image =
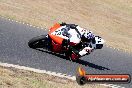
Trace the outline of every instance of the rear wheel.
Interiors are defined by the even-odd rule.
[[[28,45],[29,47],[34,49],[37,48],[42,48],[48,46],[48,42],[49,43],[47,40],[49,39],[45,36],[47,35],[40,35],[42,36],[38,36],[34,38],[33,37],[30,41],[29,39]]]

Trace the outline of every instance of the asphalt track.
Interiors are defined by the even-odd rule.
[[[87,72],[91,74],[95,74],[114,73],[119,74],[123,73],[124,74],[128,74],[132,75],[132,55],[124,52],[119,51],[115,49],[109,48],[105,46],[103,49],[94,51],[94,52],[87,56],[83,57],[78,61],[76,62],[72,62],[68,60],[62,56],[46,52],[29,48],[27,44],[30,39],[39,35],[42,35],[47,33],[47,31],[37,28],[28,26],[25,24],[18,23],[10,21],[6,19],[0,18],[0,62],[8,63],[13,64],[18,64],[20,65],[34,68],[44,70],[57,72],[69,75],[75,75],[76,71],[76,68],[80,65],[82,65]],[[124,86],[128,88],[132,88],[132,84],[131,83],[129,84],[121,84],[121,86]]]

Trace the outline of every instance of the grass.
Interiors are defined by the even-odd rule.
[[[39,74],[34,72],[22,70],[20,70],[13,68],[9,68],[1,67],[0,65],[0,88],[106,88],[106,87],[96,84],[97,85],[93,84],[85,84],[84,86],[80,86],[75,82],[70,80],[59,78],[54,76],[50,76],[45,74]]]
[[[74,23],[78,24],[83,27],[91,30],[97,34],[101,36],[106,40],[106,44],[109,46],[114,47],[127,52],[132,52],[132,26],[132,1],[130,0],[113,0],[115,1],[107,0],[59,0],[36,0],[38,1],[32,0],[0,0],[0,15],[3,16],[28,23],[46,28],[48,28],[57,22],[62,22]]]

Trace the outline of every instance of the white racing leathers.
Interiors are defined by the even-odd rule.
[[[75,43],[75,44],[79,44],[81,42],[81,36],[86,34],[89,33],[89,31],[82,28],[81,27],[77,26],[78,32],[75,29],[71,29],[68,32],[69,33],[69,40],[70,40],[70,42]],[[82,57],[84,55],[91,52],[92,49],[93,50],[94,49],[87,46],[87,47],[83,48],[81,51],[79,51],[79,53]],[[79,32],[79,33],[78,33]]]

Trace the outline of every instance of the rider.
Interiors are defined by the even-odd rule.
[[[62,29],[64,30],[63,35],[68,37],[68,39],[64,39],[62,43],[62,46],[68,47],[69,49],[69,51],[74,51],[72,52],[79,54],[77,55],[82,55],[82,54],[79,49],[79,52],[77,49],[75,49],[81,45],[81,47],[83,42],[80,41],[85,41],[89,42],[89,43],[93,41],[95,37],[93,33],[91,32],[93,31],[89,31],[83,28],[82,28],[79,26],[75,24],[67,24],[62,22],[60,25],[62,26],[66,26]],[[89,53],[94,49],[92,47],[88,46],[88,44],[83,44],[86,45],[87,45],[88,48],[87,47],[87,52]]]

